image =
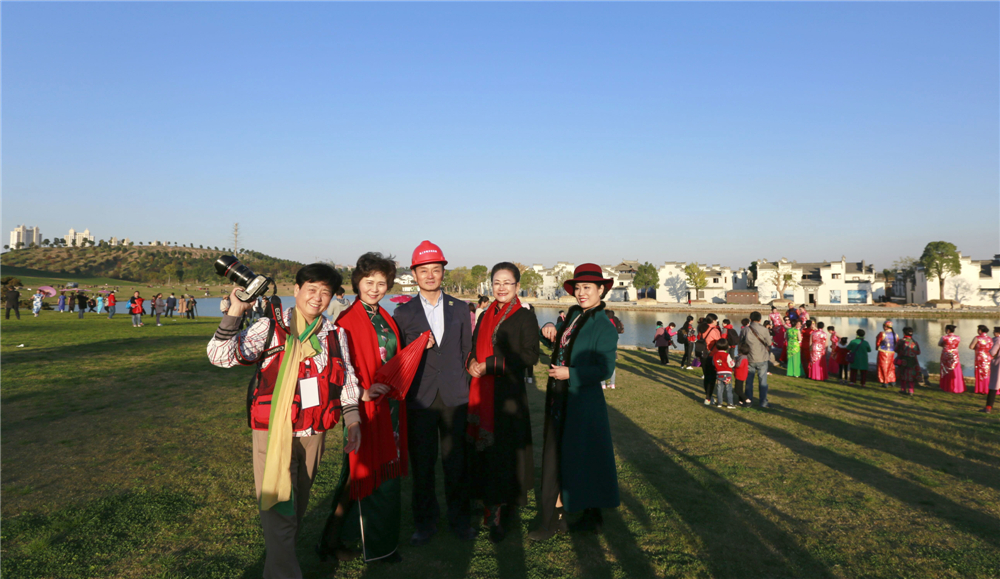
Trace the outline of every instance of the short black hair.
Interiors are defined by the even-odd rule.
[[[833,331],[835,330],[834,326],[831,325],[826,327],[828,331]]]
[[[718,319],[719,319],[717,315],[713,313],[709,313],[708,315],[707,313],[706,319],[708,319],[712,321],[713,322],[718,321]]]
[[[662,326],[663,324],[663,322],[658,320],[656,323],[657,326]]]
[[[743,356],[748,356],[750,353],[750,347],[748,341],[744,341],[738,345],[738,353]]]
[[[857,329],[856,335],[861,338],[864,338],[865,334],[866,334],[864,330],[863,329],[859,329],[858,331]]]
[[[979,325],[977,329],[980,333],[987,333],[989,332],[989,328],[985,325]]]
[[[615,311],[608,309],[607,308],[606,313],[609,316],[614,316]]]
[[[993,328],[994,333],[1000,333],[1000,326],[997,326]]]
[[[490,299],[484,295],[480,295],[477,302],[478,304],[489,303]]]
[[[670,322],[668,325],[668,327],[676,327],[676,324],[674,322]]]
[[[840,344],[847,344],[848,340],[848,338],[847,337],[843,337],[841,338],[840,339]]]
[[[338,296],[342,296],[346,293],[343,287],[339,286],[334,292],[334,295]]]
[[[946,333],[950,333],[955,331],[956,327],[957,326],[953,325],[950,324],[945,326],[945,329]]]
[[[296,273],[295,284],[301,288],[305,283],[322,283],[327,285],[332,292],[342,285],[343,279],[342,275],[329,265],[324,263],[313,263],[303,267]]]
[[[514,264],[510,262],[500,262],[493,266],[490,275],[491,284],[493,278],[498,271],[509,271],[513,276],[516,283],[520,282],[521,273],[518,267]]]
[[[728,342],[726,338],[719,338],[715,343],[716,350],[717,349],[722,350],[726,350],[729,346]]]
[[[903,328],[903,332],[904,336],[912,336],[913,332],[913,328],[908,326]]]
[[[822,330],[825,326],[823,322],[817,322],[816,327],[818,328],[816,329]]]
[[[351,280],[352,287],[355,293],[359,293],[359,289],[358,285],[361,280],[376,273],[381,273],[386,278],[387,286],[387,292],[393,288],[396,271],[396,266],[393,256],[385,256],[378,252],[369,252],[360,256],[352,273]]]
[[[752,321],[759,322],[762,318],[761,312],[755,311],[750,314],[750,320]]]
[[[476,304],[474,304],[470,302],[468,305],[469,305],[470,312],[475,313],[476,309]]]
[[[741,325],[745,325],[743,326],[749,325],[750,321],[748,318],[743,318],[741,321]]]

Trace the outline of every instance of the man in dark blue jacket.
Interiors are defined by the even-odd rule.
[[[393,317],[399,329],[402,347],[428,330],[432,331],[433,345],[427,350],[407,395],[408,443],[413,483],[412,508],[416,530],[410,541],[413,546],[427,544],[436,532],[440,510],[435,493],[435,469],[440,439],[449,526],[461,540],[472,540],[477,534],[470,524],[471,515],[466,468],[466,421],[469,387],[464,364],[471,350],[472,327],[467,303],[445,294],[440,290],[447,262],[438,246],[424,240],[413,253],[411,268],[420,289],[419,297],[397,307]]]
[[[173,313],[177,305],[177,300],[174,293],[171,293],[169,297],[166,300],[166,317],[173,317]]]

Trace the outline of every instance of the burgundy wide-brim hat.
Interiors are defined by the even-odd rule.
[[[586,282],[604,285],[604,295],[610,290],[614,283],[613,279],[603,277],[603,270],[597,264],[589,263],[585,263],[576,267],[573,278],[564,282],[563,288],[567,293],[572,295],[574,292],[575,284],[579,282]]]

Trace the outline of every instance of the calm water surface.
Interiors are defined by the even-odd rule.
[[[926,367],[926,361],[939,362],[941,353],[938,341],[944,334],[944,325],[953,324],[957,327],[956,334],[961,337],[960,358],[964,375],[971,377],[974,373],[973,364],[974,352],[967,347],[976,333],[976,327],[980,324],[987,325],[991,330],[995,326],[1000,326],[1000,319],[995,318],[950,320],[946,319],[911,319],[890,317],[895,330],[901,335],[903,327],[909,326],[914,328],[914,337],[921,347],[922,353],[919,359],[922,366]],[[657,321],[662,321],[664,325],[674,322],[680,328],[688,314],[680,312],[647,312],[622,310],[615,313],[623,323],[625,331],[619,338],[619,344],[626,345],[651,347]],[[874,339],[886,318],[810,316],[815,320],[834,326],[839,336],[853,339],[857,330],[862,328],[866,333],[866,340],[874,347]],[[198,302],[198,315],[206,317],[221,317],[220,298],[196,298]],[[535,308],[539,323],[555,322],[559,308]],[[380,303],[391,315],[397,305],[389,301],[391,296],[387,296]],[[294,297],[282,296],[283,305],[287,307],[294,303]],[[740,313],[740,317],[730,320],[736,328],[740,328],[740,320],[745,315]],[[765,317],[769,310],[761,312]],[[874,351],[871,360],[875,360]]]

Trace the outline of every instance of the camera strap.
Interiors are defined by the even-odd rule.
[[[268,305],[265,308],[265,318],[269,319],[270,321],[265,342],[265,348],[256,361],[257,366],[255,371],[249,382],[246,395],[246,406],[248,426],[252,428],[253,424],[251,411],[262,368],[266,359],[284,349],[284,345],[268,348],[274,336],[277,325],[283,322],[281,311],[281,299],[275,295],[274,295],[267,301]]]

